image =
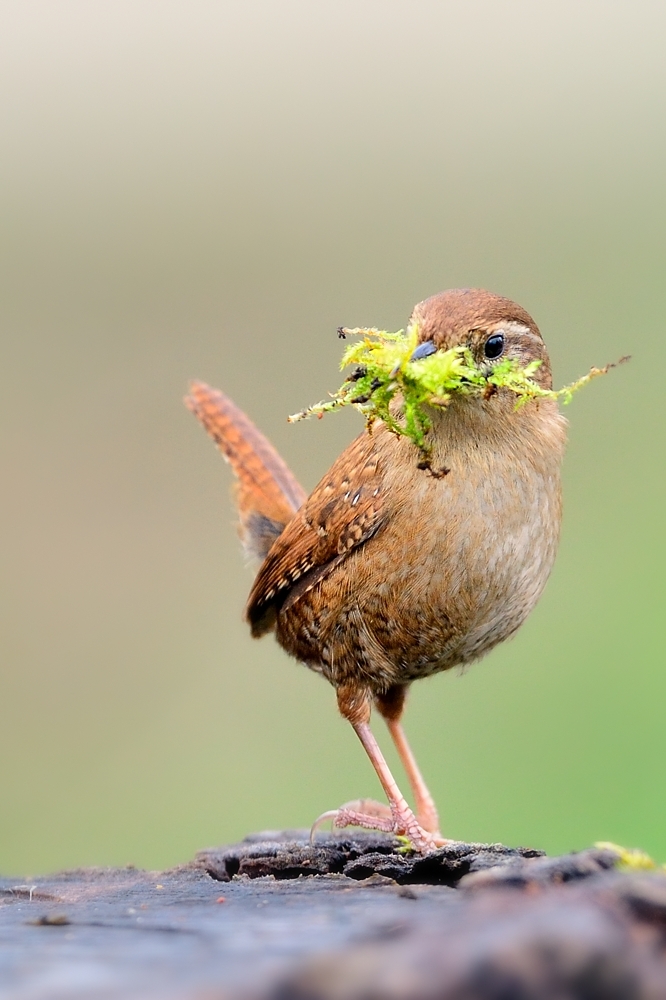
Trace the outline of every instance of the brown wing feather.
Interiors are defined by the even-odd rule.
[[[380,462],[370,435],[364,433],[351,444],[334,464],[272,547],[258,574],[246,607],[246,616],[256,637],[273,628],[278,608],[290,606],[315,585],[348,555],[375,534],[383,522],[382,480]]]
[[[190,393],[185,399],[185,403],[201,422],[231,466],[238,480],[236,498],[240,520],[240,534],[246,548],[251,554],[263,559],[272,544],[303,503],[307,495],[272,445],[243,412],[222,392],[198,381],[190,384]]]

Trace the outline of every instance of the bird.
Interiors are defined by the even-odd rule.
[[[388,804],[360,798],[322,814],[312,828],[329,818],[337,829],[353,825],[406,837],[415,851],[428,853],[452,841],[442,836],[437,808],[401,724],[408,691],[413,681],[474,662],[517,631],[539,599],[555,561],[561,525],[561,464],[565,447],[567,423],[554,399],[540,397],[517,408],[515,395],[505,387],[481,396],[455,395],[446,408],[429,408],[431,469],[425,468],[413,441],[391,432],[380,420],[362,431],[344,450],[308,496],[271,444],[229,397],[201,382],[192,382],[186,402],[219,447],[235,474],[240,536],[247,552],[261,561],[244,613],[254,637],[272,632],[285,651],[322,676],[335,688],[339,712],[352,726],[373,765]],[[416,304],[410,321],[418,330],[417,358],[464,345],[485,373],[506,358],[522,366],[539,361],[533,379],[543,388],[552,389],[551,365],[545,342],[533,318],[514,301],[481,289],[450,289]],[[410,785],[414,804],[412,810],[394,778],[370,726],[373,707],[385,721]]]

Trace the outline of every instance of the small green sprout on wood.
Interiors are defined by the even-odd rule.
[[[356,365],[338,391],[328,400],[315,404],[287,418],[291,422],[333,411],[352,405],[365,416],[368,430],[378,418],[395,434],[408,437],[421,452],[421,468],[431,469],[427,436],[433,421],[428,408],[446,408],[455,395],[489,397],[502,387],[516,394],[516,409],[531,400],[553,399],[568,403],[574,392],[615,365],[595,368],[573,383],[555,391],[542,388],[532,378],[541,362],[536,360],[523,367],[508,357],[490,368],[478,366],[469,348],[463,346],[437,351],[429,356],[411,360],[418,341],[418,324],[411,324],[406,331],[391,333],[371,328],[339,329],[340,337],[357,336],[363,338],[345,349],[340,368]],[[392,407],[394,400],[402,405]]]

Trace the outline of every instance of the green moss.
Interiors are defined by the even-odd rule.
[[[607,372],[613,365],[595,368],[575,382],[556,391],[543,389],[532,378],[541,363],[537,360],[522,367],[510,359],[480,368],[467,347],[457,347],[414,361],[410,360],[418,342],[418,325],[412,324],[407,330],[394,333],[372,329],[340,329],[340,336],[360,335],[360,341],[347,347],[342,358],[341,369],[355,364],[354,370],[329,400],[315,404],[288,418],[291,422],[337,410],[347,406],[354,406],[364,415],[369,429],[378,418],[395,434],[408,437],[421,450],[424,467],[429,467],[427,435],[432,423],[428,407],[446,408],[455,395],[488,397],[501,388],[511,390],[516,395],[516,408],[530,401],[546,398],[569,402],[574,392],[594,378]],[[395,398],[402,401],[401,407],[390,407]]]
[[[605,842],[601,841],[595,843],[594,848],[611,851],[617,855],[616,867],[621,870],[627,871],[648,870],[666,870],[666,865],[659,866],[649,855],[639,849],[631,848],[626,848],[611,842]]]

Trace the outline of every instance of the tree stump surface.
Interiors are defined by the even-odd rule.
[[[312,847],[304,830],[257,834],[236,845],[202,851],[193,862],[164,872],[124,869],[81,869],[38,878],[29,884],[0,878],[0,998],[11,1000],[78,1000],[82,998],[137,1000],[418,1000],[589,1000],[666,1000],[666,875],[655,872],[625,873],[616,870],[612,851],[592,850],[551,858],[538,851],[477,844],[452,844],[426,857],[401,852],[393,837],[369,833],[319,835]]]

